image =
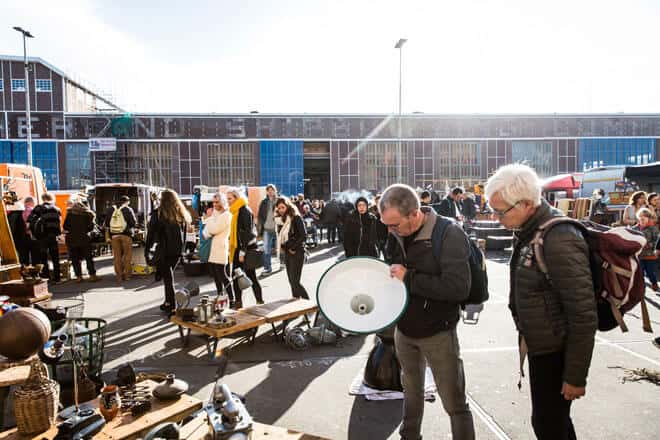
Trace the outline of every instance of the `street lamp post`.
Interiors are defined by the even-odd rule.
[[[29,66],[27,57],[26,42],[26,38],[34,38],[34,36],[28,31],[17,26],[12,28],[23,35],[24,62],[25,80],[26,106],[27,130],[27,157],[28,165],[32,166],[32,137],[31,132],[32,128],[31,124],[30,103],[30,91],[29,70]]]
[[[403,46],[408,40],[401,37],[395,45],[395,49],[399,49],[399,89],[398,112],[398,133],[397,156],[397,183],[404,183],[402,180],[402,50]]]

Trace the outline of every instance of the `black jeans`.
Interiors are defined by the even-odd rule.
[[[25,241],[20,243],[16,242],[14,243],[19,259],[20,264],[24,265],[24,266],[40,264],[42,261],[41,252],[39,242],[28,237]]]
[[[328,224],[326,225],[325,225],[327,229],[327,237],[328,243],[335,243],[337,234],[337,225],[335,224]]]
[[[173,309],[175,305],[174,274],[174,270],[181,256],[176,256],[165,256],[158,269],[163,281],[165,293],[165,303],[169,304]]]
[[[40,257],[41,262],[44,266],[42,273],[43,276],[57,282],[61,280],[61,276],[59,254],[57,239],[54,237],[48,237],[38,241],[40,248]],[[49,254],[53,264],[53,275],[51,278],[48,262],[48,258]]]
[[[300,282],[304,263],[305,254],[304,249],[298,249],[292,256],[288,251],[282,250],[285,255],[285,260],[287,275],[291,288],[293,298],[300,298],[309,299],[308,294]]]
[[[88,272],[91,277],[96,274],[94,263],[90,246],[86,245],[87,246],[68,246],[69,257],[70,257],[76,277],[82,277],[82,270],[81,261],[84,259],[86,262]]]
[[[564,356],[563,352],[558,352],[543,355],[529,356],[529,368],[532,405],[532,425],[538,440],[575,440],[576,436],[570,415],[571,401],[565,399],[560,392],[563,384]]]
[[[220,296],[223,290],[227,293],[230,301],[234,301],[234,295],[233,290],[230,279],[227,272],[229,269],[228,265],[213,263],[208,262],[209,274],[213,277],[216,287],[217,291]]]
[[[247,277],[251,280],[252,284],[252,289],[254,293],[256,301],[260,303],[263,302],[262,293],[262,289],[257,278],[256,269],[246,269],[243,264],[239,260],[239,253],[238,248],[234,255],[233,265],[233,269],[237,268],[241,268],[245,273]],[[238,285],[238,281],[234,281],[233,285],[234,295],[234,301],[240,305],[238,306],[242,306],[242,292]]]

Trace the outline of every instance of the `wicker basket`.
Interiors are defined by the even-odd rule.
[[[59,398],[59,384],[48,378],[46,368],[40,361],[36,360],[31,365],[31,369],[30,374],[26,382],[15,390],[14,401],[14,409],[18,433],[28,435],[41,433],[48,430],[56,421]]]

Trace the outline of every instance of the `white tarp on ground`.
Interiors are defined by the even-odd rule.
[[[364,395],[367,400],[392,400],[403,399],[403,392],[397,391],[381,390],[377,390],[369,387],[363,383],[364,369],[361,369],[352,382],[349,388],[349,395]],[[425,386],[425,400],[434,402],[435,398],[436,389],[430,368],[427,367],[426,371]]]

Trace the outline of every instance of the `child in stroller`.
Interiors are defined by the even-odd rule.
[[[305,223],[306,233],[305,248],[313,248],[318,246],[318,241],[317,236],[318,232],[317,223],[319,219],[311,211],[309,205],[303,205],[303,211],[302,216]]]

